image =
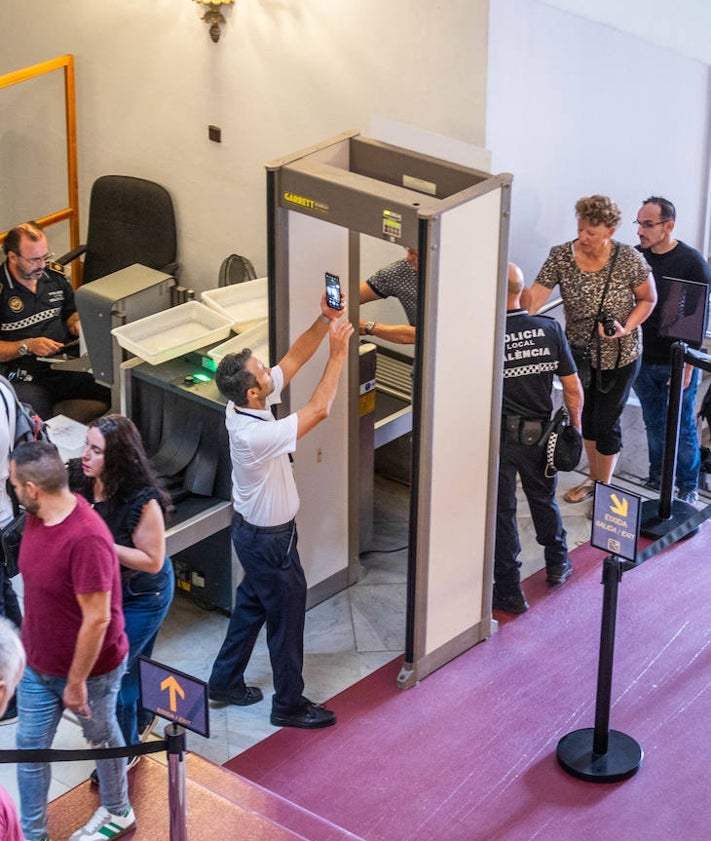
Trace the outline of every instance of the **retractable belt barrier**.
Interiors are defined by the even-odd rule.
[[[169,743],[165,740],[160,740],[142,744],[122,747],[108,748],[64,749],[37,749],[15,750],[0,750],[0,764],[7,763],[27,763],[96,760],[130,757],[166,751]]]
[[[184,755],[185,751],[185,728],[173,723],[165,727],[165,739],[141,744],[112,748],[95,748],[71,750],[47,749],[12,750],[0,750],[0,763],[27,763],[72,761],[106,759],[137,756],[165,751],[168,755],[168,789],[169,797],[170,837],[171,841],[188,841],[186,778]]]
[[[675,342],[671,350],[671,376],[658,511],[654,513],[656,501],[650,500],[641,507],[647,518],[643,521],[641,533],[656,539],[641,552],[635,552],[634,560],[608,555],[603,562],[602,582],[604,587],[595,718],[595,726],[570,732],[557,743],[557,758],[563,768],[577,778],[592,782],[619,782],[634,775],[642,763],[643,751],[633,737],[609,728],[613,660],[619,583],[624,572],[638,567],[674,543],[692,534],[711,516],[711,504],[698,511],[691,505],[672,498],[676,468],[683,385],[683,369],[687,363],[711,373],[711,357],[704,352],[691,349],[681,342]]]

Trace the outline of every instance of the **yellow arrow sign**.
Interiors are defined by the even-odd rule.
[[[613,504],[611,508],[612,513],[617,514],[621,516],[626,517],[628,513],[628,500],[623,497],[621,501],[616,494],[611,494],[610,498]]]
[[[160,683],[160,689],[162,690],[169,689],[169,702],[170,712],[177,712],[177,704],[176,695],[179,695],[182,700],[186,697],[183,689],[173,675],[171,675]]]

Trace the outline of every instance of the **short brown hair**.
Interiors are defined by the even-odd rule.
[[[608,197],[603,195],[593,195],[591,196],[582,198],[577,201],[575,207],[576,214],[579,218],[593,226],[602,225],[612,228],[617,228],[621,220],[621,212],[618,205]]]
[[[13,227],[7,234],[3,243],[3,250],[6,255],[10,252],[19,253],[20,242],[24,235],[33,242],[39,241],[44,235],[43,231],[35,221],[29,221]]]

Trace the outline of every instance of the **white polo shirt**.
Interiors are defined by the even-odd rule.
[[[296,450],[298,419],[295,412],[280,420],[276,420],[269,409],[260,410],[236,407],[230,400],[226,408],[226,427],[229,435],[232,470],[233,507],[247,521],[256,526],[273,526],[285,523],[294,518],[299,508],[299,499],[289,455]],[[275,389],[267,400],[268,406],[280,403],[284,377],[280,366],[275,366],[271,371]]]

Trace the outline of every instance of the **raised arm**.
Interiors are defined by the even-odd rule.
[[[354,331],[351,323],[344,319],[329,326],[329,356],[324,372],[311,397],[307,404],[296,413],[298,419],[297,438],[301,438],[329,415],[333,401],[335,397],[344,361],[347,357],[350,338]]]
[[[330,308],[326,304],[325,292],[321,299],[321,314],[307,330],[297,338],[279,363],[284,375],[284,386],[286,386],[298,371],[315,353],[333,322],[337,321],[345,307],[345,295],[342,299],[341,312]]]

